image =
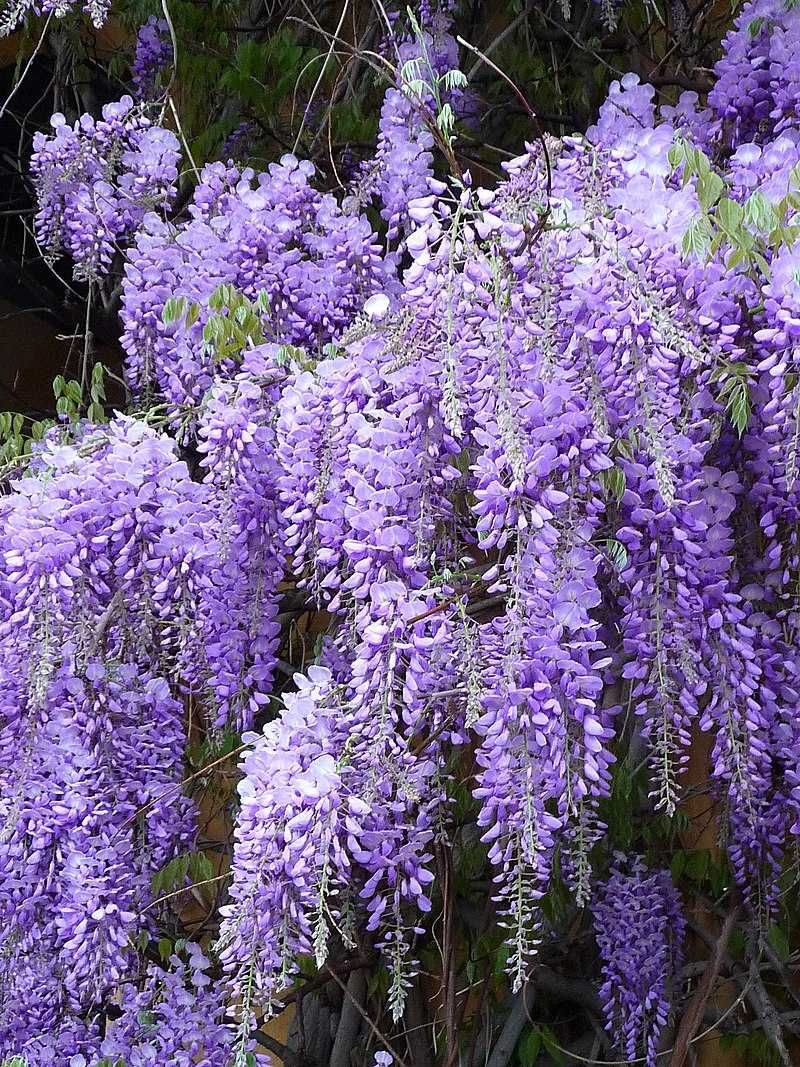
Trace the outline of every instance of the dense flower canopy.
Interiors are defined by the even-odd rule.
[[[771,915],[787,840],[800,829],[797,607],[800,404],[800,246],[794,243],[800,200],[800,11],[777,0],[753,0],[737,17],[704,107],[692,93],[658,110],[653,89],[630,74],[617,82],[587,135],[533,138],[494,189],[477,187],[469,173],[434,171],[436,146],[448,148],[463,83],[443,12],[400,50],[398,83],[386,92],[376,153],[342,201],[315,188],[313,167],[289,153],[263,173],[221,162],[205,167],[184,215],[170,217],[179,169],[179,142],[130,98],[36,140],[37,238],[50,252],[68,251],[78,277],[95,284],[127,241],[121,312],[127,380],[141,412],[103,424],[53,429],[1,501],[0,752],[0,1004],[25,998],[25,1012],[0,1015],[0,1052],[39,1062],[222,1063],[248,1045],[250,1022],[275,1010],[307,955],[323,966],[333,944],[365,937],[387,962],[389,1008],[399,1021],[434,892],[437,853],[448,832],[454,759],[469,750],[476,833],[486,846],[514,990],[527,982],[546,931],[540,903],[557,871],[578,905],[593,901],[608,1026],[623,1054],[654,1063],[679,971],[683,918],[669,874],[619,862],[604,880],[602,804],[629,749],[647,758],[652,808],[671,817],[680,803],[684,765],[697,730],[712,734],[710,775],[723,806],[730,868],[753,917]],[[199,948],[139,975],[135,944],[150,929],[151,875],[192,845],[193,805],[181,792],[185,700],[197,702],[211,731],[245,731],[233,867],[216,953],[229,985],[211,992]],[[284,580],[330,619],[316,656],[272,709]],[[140,36],[142,85],[167,57],[155,22]],[[120,991],[125,1014],[101,1037],[92,1012]],[[136,1022],[155,997],[160,1062]],[[365,214],[371,197],[380,204],[384,243]],[[225,1025],[221,996],[232,997],[239,1017]]]

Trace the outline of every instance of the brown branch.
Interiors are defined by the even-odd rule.
[[[294,1063],[294,1059],[289,1049],[270,1035],[261,1030],[256,1030],[250,1035],[258,1044],[269,1052],[279,1057],[284,1066],[287,1067]]]
[[[92,644],[89,654],[92,656],[96,654],[101,644],[107,630],[118,607],[122,604],[123,600],[122,592],[118,589],[113,596],[110,602],[99,618],[93,634]]]
[[[693,997],[681,1021],[668,1067],[684,1067],[692,1041],[701,1024],[706,1006],[722,966],[729,940],[740,914],[741,907],[735,903],[725,918],[711,956]]]
[[[331,976],[342,991],[354,1004],[357,1010],[361,1015],[377,1039],[393,1056],[396,1063],[401,1067],[411,1067],[403,1058],[402,1059],[382,1032],[378,1028],[363,1007],[357,1002],[353,998],[344,982],[340,979],[336,973],[331,972]]]
[[[455,1067],[459,1054],[456,996],[456,966],[453,927],[453,874],[452,859],[449,843],[445,841],[436,846],[437,865],[442,896],[442,973],[446,1042],[446,1048],[443,1060],[443,1067]]]
[[[283,1008],[300,1000],[305,996],[322,987],[332,980],[337,980],[337,975],[346,975],[357,969],[368,968],[374,965],[378,958],[376,954],[362,956],[336,964],[327,965],[318,975],[304,983],[301,988],[281,999],[280,1003]]]
[[[181,781],[169,787],[151,801],[137,809],[117,830],[113,836],[112,841],[122,832],[139,818],[158,805],[161,801],[182,791],[183,787],[232,757],[237,755],[250,746],[248,741],[243,743],[198,770]]]
[[[361,1021],[359,1011],[365,999],[367,990],[366,978],[362,968],[352,970],[348,979],[347,988],[348,996],[344,999],[328,1067],[349,1067],[351,1060],[351,1053],[357,1039]]]
[[[643,79],[655,88],[676,87],[701,94],[708,93],[713,87],[714,82],[710,79],[699,78],[693,79],[676,72],[670,75],[652,75]]]

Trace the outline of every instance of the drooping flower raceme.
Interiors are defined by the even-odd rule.
[[[465,80],[458,71],[458,53],[447,10],[431,11],[427,21],[423,10],[419,12],[424,28],[414,39],[401,42],[391,41],[397,60],[397,86],[386,90],[381,110],[378,141],[374,157],[364,164],[354,185],[351,210],[371,198],[378,200],[382,217],[387,224],[387,240],[391,242],[404,235],[413,225],[409,212],[410,202],[429,193],[433,176],[434,129],[439,121],[448,137],[458,108],[471,106],[460,87]]]
[[[632,1060],[641,1056],[650,1067],[656,1064],[660,1038],[669,1017],[671,994],[681,966],[685,925],[678,895],[667,871],[648,872],[640,858],[629,861],[619,861],[601,887],[592,908],[604,982],[600,992],[608,1030],[623,1055]]]
[[[137,98],[143,100],[151,99],[155,91],[159,76],[173,58],[173,49],[166,21],[153,16],[138,30],[135,54],[131,72],[131,78]]]
[[[31,164],[39,205],[35,221],[37,238],[47,255],[54,257],[66,252],[73,260],[75,277],[91,281],[108,273],[117,245],[137,229],[146,213],[167,208],[176,190],[180,157],[179,143],[172,132],[151,124],[143,110],[129,95],[104,107],[100,122],[85,114],[71,127],[60,113],[52,117],[53,136],[36,133]]]
[[[39,448],[28,472],[1,501],[3,570],[0,687],[3,727],[0,737],[0,849],[3,975],[2,1004],[14,1004],[12,988],[28,974],[32,998],[40,997],[45,1019],[52,1003],[82,1016],[127,977],[134,960],[133,940],[148,927],[142,910],[151,897],[151,875],[177,854],[191,849],[194,835],[194,807],[180,792],[185,733],[182,703],[172,683],[175,656],[168,636],[180,611],[182,576],[202,547],[203,489],[192,481],[172,442],[132,420],[120,418],[106,429],[87,429],[75,443],[61,445],[56,437]],[[3,1035],[3,1052],[48,1036],[36,1027],[34,1007]],[[44,954],[48,960],[49,980],[40,984],[33,978]]]
[[[235,1030],[225,1022],[226,1012],[224,989],[208,975],[211,964],[197,944],[189,943],[186,950],[187,961],[174,954],[167,962],[167,969],[150,965],[142,988],[122,987],[123,1014],[109,1026],[107,1035],[100,1045],[100,1052],[109,1062],[123,1062],[131,1067],[155,1063],[167,1063],[180,1067],[191,1067],[199,1062],[210,1067],[229,1067],[234,1052]],[[260,1056],[253,1062],[266,1063],[265,1058]]]
[[[179,404],[190,398],[197,403],[212,383],[220,361],[204,333],[212,294],[223,284],[231,284],[253,302],[261,298],[264,338],[280,344],[306,345],[315,353],[342,335],[370,295],[387,287],[392,260],[383,256],[366,217],[344,215],[334,197],[317,192],[310,183],[314,167],[288,155],[261,174],[217,164],[205,168],[186,222],[174,225],[153,214],[148,215],[129,257],[124,284],[123,345],[128,355],[127,377],[138,396],[156,392]],[[191,325],[182,319],[165,325],[161,316],[168,298],[182,297],[198,305],[201,313]]]

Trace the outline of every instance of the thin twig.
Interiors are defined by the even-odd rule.
[[[12,88],[8,96],[0,109],[0,119],[4,115],[11,101],[20,87],[32,65],[37,57],[42,46],[51,20],[53,16],[52,10],[48,16],[38,41],[22,73],[17,81]]]
[[[486,61],[486,56],[495,51],[507,37],[511,35],[517,28],[522,23],[528,18],[531,12],[532,6],[529,2],[524,5],[523,9],[485,48],[482,55],[478,58],[470,69],[467,74],[467,79],[471,82],[480,68]]]
[[[170,97],[171,90],[177,75],[178,51],[177,38],[168,5],[167,0],[161,0],[162,9],[170,36],[173,55],[172,67],[169,80],[163,94],[165,100]],[[166,106],[166,102],[162,108],[161,119],[163,122],[164,111]]]
[[[142,915],[157,905],[165,901],[204,885],[215,883],[225,879],[231,877],[232,873],[230,870],[219,875],[192,884],[166,894],[159,897],[147,904],[138,914]]]
[[[170,94],[168,101],[170,107],[175,121],[178,132],[185,149],[187,156],[196,175],[201,174],[193,156],[187,139],[184,133],[174,101]]]
[[[347,997],[351,1000],[370,1028],[375,1036],[386,1049],[391,1053],[399,1067],[410,1067],[407,1063],[396,1051],[385,1036],[381,1032],[361,1005],[353,998],[346,985],[338,976],[335,972],[331,971],[330,974],[333,979]]]
[[[522,105],[534,124],[537,136],[542,146],[546,170],[547,192],[547,207],[539,226],[543,226],[550,209],[549,203],[552,190],[552,174],[550,157],[543,129],[535,112],[522,92],[512,79],[479,49],[465,40],[459,35],[456,39],[459,43],[475,54],[508,84]]]
[[[226,760],[240,753],[249,746],[249,742],[244,742],[238,746],[200,769],[181,781],[166,789],[158,796],[146,804],[137,809],[117,830],[114,835],[114,839],[138,818],[151,810],[163,800],[181,791],[183,787]]]
[[[295,154],[299,145],[305,127],[305,123],[309,108],[312,104],[323,79],[327,68],[328,63],[334,51],[334,44],[342,29],[349,4],[349,0],[345,0],[342,7],[340,18],[333,36],[330,42],[329,49],[312,90],[304,111],[303,117],[294,143],[293,154]]]

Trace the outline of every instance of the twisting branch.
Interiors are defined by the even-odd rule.
[[[686,1061],[690,1045],[702,1022],[704,1011],[723,964],[727,946],[741,911],[741,907],[737,902],[728,912],[716,941],[712,955],[695,993],[680,1023],[669,1067],[683,1067]]]

